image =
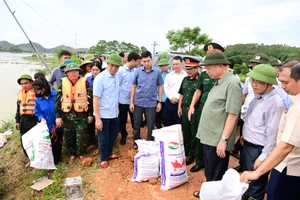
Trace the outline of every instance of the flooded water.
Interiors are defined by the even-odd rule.
[[[1,105],[0,116],[0,125],[4,119],[4,121],[13,118],[15,114],[16,110],[16,104],[18,92],[20,88],[20,85],[18,85],[17,80],[22,74],[29,74],[33,77],[36,69],[41,68],[41,66],[35,63],[22,59],[22,57],[31,56],[33,53],[16,53],[0,52],[0,91],[1,91],[0,98]]]

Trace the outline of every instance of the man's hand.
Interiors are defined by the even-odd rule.
[[[264,162],[262,161],[261,160],[257,158],[255,161],[253,168],[253,170],[255,170]]]
[[[133,114],[134,110],[134,104],[132,103],[130,103],[130,110]]]
[[[91,124],[92,123],[94,119],[93,116],[88,116],[87,120],[88,124]]]
[[[20,123],[16,123],[15,126],[16,130],[20,130]]]
[[[173,97],[174,98],[170,98],[172,99],[170,100],[172,104],[174,104],[178,103],[179,100],[177,98]]]
[[[221,140],[220,141],[217,147],[217,153],[216,151],[217,155],[221,158],[225,158],[226,157],[226,153],[225,153],[227,145],[227,143],[225,141]]]
[[[62,127],[63,126],[63,122],[62,118],[56,118],[56,123],[57,127]]]
[[[246,171],[242,173],[240,177],[240,181],[242,182],[249,183],[254,180],[257,180],[260,176],[258,172],[256,171]]]
[[[96,120],[98,119],[96,119],[95,125],[98,130],[102,131],[103,127],[103,124],[101,119]]]
[[[182,108],[180,106],[178,109],[178,115],[180,119],[182,115]]]
[[[188,120],[191,121],[192,114],[194,114],[195,110],[193,106],[192,108],[191,105],[188,112]]]
[[[42,117],[41,122],[46,123],[48,122],[43,118]]]
[[[161,109],[161,103],[158,103],[156,107],[156,112],[159,112]]]
[[[244,139],[242,135],[240,138],[240,142],[243,147],[244,145]]]

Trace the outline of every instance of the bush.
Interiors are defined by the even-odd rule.
[[[36,54],[32,54],[32,56],[30,57],[37,58],[37,55]]]
[[[241,72],[241,65],[239,64],[235,64],[234,67],[234,71],[236,74],[240,74]]]

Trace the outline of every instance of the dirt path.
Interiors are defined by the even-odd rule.
[[[77,164],[79,166],[74,168],[68,177],[81,176],[84,182],[83,187],[86,199],[97,199],[120,200],[118,199],[127,200],[168,200],[175,199],[182,200],[197,199],[191,194],[195,191],[199,189],[202,181],[205,181],[204,171],[203,169],[195,173],[191,173],[189,170],[194,164],[187,166],[188,174],[189,178],[188,182],[176,188],[166,191],[162,191],[160,188],[160,179],[156,185],[152,185],[148,182],[140,183],[130,181],[134,172],[133,168],[133,164],[128,157],[128,150],[132,143],[132,130],[128,123],[127,130],[129,130],[129,134],[126,145],[124,146],[119,145],[119,149],[121,156],[121,158],[109,162],[109,166],[106,170],[99,167],[99,156],[94,157],[95,159],[94,164],[90,167],[83,168]],[[236,167],[238,164],[237,159],[231,157],[229,167]],[[146,138],[147,129],[142,127],[141,132],[142,138]],[[117,139],[118,145],[120,140],[120,134]]]

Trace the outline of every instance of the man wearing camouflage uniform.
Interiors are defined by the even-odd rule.
[[[88,142],[87,123],[93,123],[93,105],[91,97],[92,93],[88,83],[84,77],[79,76],[80,69],[78,65],[74,63],[69,63],[66,68],[67,77],[62,78],[62,83],[58,90],[56,102],[55,106],[56,118],[56,124],[58,128],[63,126],[64,130],[64,139],[67,149],[71,156],[68,164],[72,164],[76,156],[80,156],[83,166],[85,163],[84,159],[88,159],[84,156],[87,148]]]

